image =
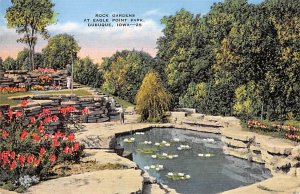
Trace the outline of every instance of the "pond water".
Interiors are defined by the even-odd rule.
[[[234,157],[223,154],[223,144],[220,139],[219,135],[191,131],[172,128],[154,128],[146,132],[137,133],[117,138],[117,141],[125,150],[133,153],[133,161],[155,178],[161,183],[167,185],[180,193],[195,194],[208,193],[217,193],[228,190],[251,184],[271,177],[270,171],[262,165]]]

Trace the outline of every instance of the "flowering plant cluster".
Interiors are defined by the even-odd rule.
[[[259,121],[255,120],[249,120],[247,123],[248,128],[252,129],[256,129],[265,130],[269,128],[268,126]]]
[[[63,128],[52,133],[52,134],[48,132],[46,126],[52,122],[56,122],[63,119],[74,111],[74,107],[66,107],[64,108],[59,108],[60,114],[56,115],[52,113],[49,109],[43,109],[39,115],[30,117],[26,117],[24,109],[15,112],[10,109],[4,113],[0,113],[0,173],[1,175],[5,174],[7,176],[1,176],[0,181],[14,181],[21,186],[21,183],[18,181],[20,177],[29,176],[37,176],[42,178],[47,176],[53,166],[64,161],[78,162],[82,153],[83,148],[76,139],[74,134],[70,129],[63,127]],[[25,108],[27,101],[23,100],[21,104]]]
[[[4,87],[0,87],[0,93],[11,93],[20,92],[24,92],[26,91],[25,87],[12,87],[6,86]]]
[[[38,75],[38,80],[41,85],[50,84],[52,81],[52,77],[49,75],[40,75],[39,77]]]
[[[265,124],[260,121],[254,120],[249,120],[247,123],[248,128],[253,129],[261,130],[266,131],[271,131],[284,132],[285,136],[287,139],[299,142],[300,140],[299,132],[300,132],[298,128],[294,126],[290,125],[280,125],[276,124],[268,125]]]
[[[40,85],[33,85],[32,87],[31,85],[31,90],[37,91],[41,91],[45,90],[44,86]]]
[[[38,68],[33,71],[34,73],[43,74],[53,74],[58,72],[58,70],[55,70],[51,68]]]

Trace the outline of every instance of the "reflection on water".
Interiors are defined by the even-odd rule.
[[[150,175],[157,178],[158,182],[165,184],[181,193],[196,194],[207,193],[217,193],[257,182],[265,179],[271,177],[269,170],[265,169],[262,165],[247,161],[223,154],[223,145],[218,135],[190,131],[171,128],[154,128],[141,135],[129,135],[118,138],[118,141],[125,150],[133,153],[133,160],[141,167],[159,164],[164,166],[164,169],[160,171],[151,170],[147,170]],[[166,176],[168,172],[181,172],[190,175],[191,179],[185,180],[173,181]],[[161,154],[164,153],[178,155],[178,158],[168,159],[151,158],[152,154]],[[137,149],[154,148],[154,147],[159,149],[156,153],[145,154],[137,151]],[[163,141],[170,142],[171,146],[156,146],[153,144],[162,142]],[[181,150],[176,149],[181,145],[189,145],[193,149]],[[122,141],[126,138],[132,138],[132,136],[136,140],[132,143],[125,143]],[[212,154],[212,157],[199,157],[199,154]],[[140,143],[145,141],[152,141],[151,145]],[[173,142],[171,141],[178,138],[181,142]]]

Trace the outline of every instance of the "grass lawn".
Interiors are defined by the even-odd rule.
[[[31,92],[16,92],[16,93],[0,94],[0,105],[7,104],[12,105],[10,106],[14,106],[20,103],[20,102],[13,100],[9,99],[9,97],[14,97],[28,95],[33,95],[33,93]]]
[[[21,102],[13,100],[12,100],[8,98],[13,97],[28,95],[43,94],[51,94],[56,95],[54,94],[60,95],[71,94],[71,91],[69,90],[52,90],[50,91],[39,91],[38,93],[36,92],[21,92],[5,94],[0,94],[0,105],[7,104],[11,105],[12,106],[18,105]],[[92,95],[91,93],[86,90],[82,89],[77,89],[72,92],[77,96],[83,97],[84,96],[88,96]]]
[[[56,90],[46,91],[42,91],[41,94],[59,94],[57,95],[71,94],[71,91],[67,89],[63,90]],[[88,91],[83,89],[75,89],[73,90],[73,94],[75,94],[77,96],[81,97],[85,96],[89,96],[93,95]]]
[[[114,98],[116,101],[117,102],[122,106],[125,108],[130,107],[134,107],[135,105],[118,97],[117,96],[113,96],[113,95],[103,90],[99,90],[98,88],[98,91],[104,93],[106,95],[108,95],[114,97]]]

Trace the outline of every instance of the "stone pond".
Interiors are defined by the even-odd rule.
[[[264,167],[264,165],[252,162],[224,154],[223,150],[224,144],[221,140],[221,136],[216,134],[199,132],[192,131],[173,128],[153,128],[145,132],[137,132],[127,135],[118,137],[117,141],[124,150],[133,153],[133,161],[138,164],[140,168],[146,171],[161,184],[167,185],[180,193],[217,193],[247,185],[264,180],[271,177],[270,171]]]

